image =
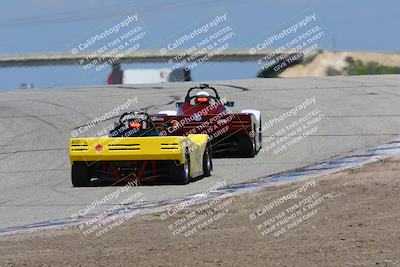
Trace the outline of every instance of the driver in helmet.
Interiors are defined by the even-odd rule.
[[[209,104],[210,98],[210,96],[208,92],[204,91],[198,91],[200,92],[196,93],[195,102],[196,106],[198,104]]]

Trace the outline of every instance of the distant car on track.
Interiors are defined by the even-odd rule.
[[[150,115],[156,126],[162,127],[165,123],[169,123],[173,125],[161,131],[161,135],[172,136],[180,135],[183,136],[200,133],[209,135],[211,140],[211,144],[213,155],[225,157],[255,157],[258,152],[261,148],[262,139],[261,128],[261,115],[260,111],[252,109],[245,109],[238,113],[233,113],[228,109],[234,106],[234,102],[228,101],[220,97],[216,89],[206,84],[200,84],[202,85],[190,88],[186,94],[184,102],[176,102],[177,111],[172,110],[160,111],[158,114]]]

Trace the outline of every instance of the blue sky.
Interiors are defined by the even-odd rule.
[[[235,33],[235,38],[229,41],[229,48],[250,47],[273,32],[289,25],[304,13],[315,13],[318,18],[318,25],[322,26],[327,34],[320,46],[325,49],[375,51],[399,51],[400,37],[398,33],[400,2],[393,0],[380,1],[364,0],[353,0],[349,1],[339,0],[284,0],[280,1],[258,0],[249,1],[241,0],[199,0],[195,1],[179,0],[108,0],[19,0],[3,1],[0,11],[0,54],[19,54],[41,52],[69,52],[71,48],[97,30],[106,28],[128,11],[135,10],[140,17],[140,21],[146,28],[147,38],[141,45],[141,49],[159,49],[180,34],[189,31],[206,22],[216,14],[227,14],[229,22]],[[78,66],[52,66],[54,67],[0,68],[0,89],[18,88],[20,83],[31,82],[37,87],[55,87],[104,84],[106,80],[106,72],[91,76]],[[257,63],[219,63],[205,65],[193,71],[193,79],[198,80],[231,79],[251,78],[255,76],[258,69]],[[169,67],[161,64],[142,64],[138,65],[123,65],[123,68],[138,68]]]

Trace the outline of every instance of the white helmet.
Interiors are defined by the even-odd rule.
[[[200,92],[196,93],[196,97],[197,96],[209,97],[210,96],[208,92],[204,91],[198,91]]]
[[[208,105],[209,101],[209,95],[210,97],[209,93],[208,93],[204,91],[198,91],[200,92],[196,93],[196,104],[203,103],[203,104],[207,103]]]

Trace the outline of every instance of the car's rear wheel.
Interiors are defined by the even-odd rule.
[[[183,164],[177,165],[176,166],[176,162],[172,162],[172,167],[171,165],[170,173],[171,179],[174,184],[179,184],[181,185],[188,184],[190,180],[190,156],[188,150],[185,154],[185,161]]]
[[[211,176],[211,172],[213,167],[212,162],[211,150],[210,148],[206,148],[206,149],[203,156],[203,174],[206,178],[207,177]]]
[[[86,186],[90,184],[90,179],[91,179],[88,165],[84,162],[74,162],[71,168],[71,175],[72,185],[75,187]]]
[[[252,137],[250,143],[251,143],[248,149],[248,151],[247,156],[251,158],[255,157],[257,153],[257,150],[256,137]]]
[[[256,140],[255,136],[251,137],[247,136],[243,136],[240,140],[239,138],[239,153],[245,157],[250,158],[254,158],[257,153],[257,149]]]

